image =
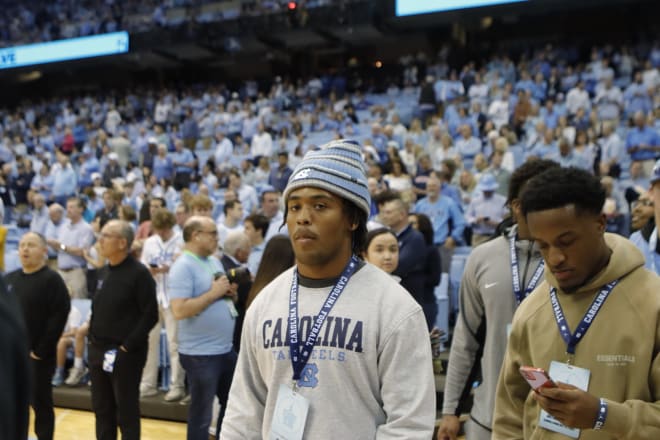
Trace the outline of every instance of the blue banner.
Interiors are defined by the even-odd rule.
[[[122,31],[111,33],[35,44],[18,46],[0,49],[0,69],[5,69],[86,58],[126,53],[129,51],[129,32]]]

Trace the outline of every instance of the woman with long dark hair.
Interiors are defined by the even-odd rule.
[[[246,303],[246,311],[261,290],[274,279],[283,272],[294,265],[294,255],[290,239],[287,235],[279,234],[272,237],[268,242],[265,248],[253,283],[248,295]]]
[[[433,241],[433,227],[429,217],[421,213],[413,213],[409,215],[410,224],[424,236],[426,246],[425,253],[425,264],[424,271],[425,275],[424,290],[423,298],[435,298],[435,287],[440,283],[441,275],[441,258],[438,250]],[[435,319],[431,323],[428,315],[427,322],[429,330],[433,328]],[[437,314],[437,305],[436,303],[435,312],[430,314],[434,319]]]

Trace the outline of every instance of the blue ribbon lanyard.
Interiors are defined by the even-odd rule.
[[[359,262],[354,254],[347,265],[344,269],[339,279],[328,295],[308,335],[307,339],[301,347],[298,326],[298,274],[297,269],[294,269],[292,283],[290,293],[289,318],[289,327],[288,340],[293,370],[293,375],[294,387],[307,363],[310,357],[318,335],[328,315],[344,290],[349,280],[356,270]]]
[[[544,264],[543,260],[540,261],[538,266],[524,291],[521,288],[520,271],[519,269],[518,258],[515,246],[515,233],[510,238],[511,271],[512,273],[513,291],[518,305],[532,292],[543,275],[544,269]]]
[[[567,353],[574,356],[576,347],[584,336],[606,300],[616,285],[620,281],[617,279],[603,286],[585,314],[573,335],[570,330],[557,296],[557,291],[554,287],[550,289],[550,295],[551,303],[557,324],[561,335],[567,345]]]

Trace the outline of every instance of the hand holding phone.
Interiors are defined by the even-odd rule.
[[[553,388],[558,386],[552,381],[546,371],[541,368],[537,368],[528,366],[522,366],[519,370],[524,379],[526,380],[534,391],[537,391],[541,388]]]

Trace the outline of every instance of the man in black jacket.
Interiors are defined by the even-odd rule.
[[[3,391],[0,395],[0,438],[10,440],[23,440],[27,438],[29,412],[28,397],[31,388],[28,362],[27,345],[23,342],[27,339],[22,315],[16,298],[8,293],[4,281],[0,277],[0,360],[0,387]]]
[[[100,235],[100,254],[107,258],[109,265],[108,272],[93,300],[89,336],[89,368],[92,385],[92,404],[96,419],[96,435],[98,440],[116,439],[118,424],[124,440],[135,440],[140,438],[139,385],[147,354],[149,332],[158,320],[158,310],[154,280],[146,267],[129,255],[133,238],[133,230],[127,222],[112,219],[103,228]]]
[[[238,298],[235,305],[238,312],[234,334],[234,348],[238,352],[240,345],[241,332],[248,294],[252,285],[252,279],[255,274],[250,274],[246,265],[251,249],[249,238],[242,231],[234,231],[229,234],[223,245],[223,254],[221,261],[225,272],[230,280],[238,284]]]
[[[7,275],[6,280],[9,292],[15,295],[21,307],[26,325],[32,377],[31,404],[35,412],[35,432],[40,440],[52,440],[54,431],[54,414],[51,381],[55,368],[57,343],[66,323],[70,308],[70,297],[64,282],[58,273],[47,267],[47,243],[43,236],[33,232],[28,232],[19,241],[19,253],[21,268]]]
[[[397,238],[399,246],[399,263],[393,274],[401,278],[401,284],[421,306],[424,312],[429,330],[434,326],[437,310],[437,305],[434,297],[426,298],[425,281],[426,283],[425,264],[426,260],[425,253],[426,245],[423,235],[411,226],[408,215],[408,206],[399,196],[385,203],[380,210],[381,221],[394,232]]]

